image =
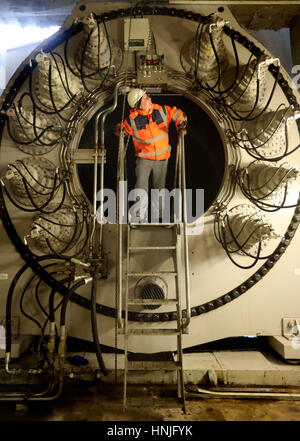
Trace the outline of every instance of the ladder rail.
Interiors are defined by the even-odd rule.
[[[125,250],[123,250],[123,235],[124,231],[121,223],[124,206],[124,196],[122,188],[118,185],[117,196],[117,209],[118,257],[117,282],[117,303],[118,307],[117,316],[117,321],[120,334],[124,334],[124,363],[123,408],[125,410],[127,406],[127,391],[128,371],[133,368],[128,360],[128,351],[129,337],[132,335],[174,335],[177,340],[177,364],[175,365],[177,372],[177,395],[182,401],[184,411],[186,411],[185,404],[184,376],[183,371],[183,356],[182,333],[186,333],[190,322],[190,301],[188,247],[186,193],[186,187],[184,139],[184,132],[180,131],[177,147],[176,176],[178,184],[182,194],[181,217],[176,223],[168,224],[174,226],[173,239],[175,234],[176,246],[172,245],[168,246],[134,246],[131,239],[131,228],[137,228],[127,222],[126,253],[126,268],[123,267],[123,257],[125,257]],[[130,328],[128,321],[128,307],[130,303],[129,294],[129,279],[132,277],[148,276],[156,274],[172,274],[176,279],[177,328],[167,329],[161,328],[157,329],[137,328]],[[132,253],[139,250],[141,251],[154,250],[167,250],[175,252],[174,261],[175,266],[174,271],[161,271],[157,272],[149,271],[143,271],[135,272],[131,270],[130,259]],[[124,179],[125,168],[124,140],[121,133],[119,144],[118,171],[118,184]],[[125,304],[124,320],[122,316],[122,307],[123,293],[125,296],[124,300]],[[182,308],[182,301],[185,302],[186,310],[186,315],[183,319]],[[123,270],[125,269],[125,288],[123,285]],[[159,227],[163,228],[163,224],[152,225]],[[151,303],[151,300],[145,298],[145,302]],[[184,272],[184,278],[180,277],[182,272]],[[184,288],[185,294],[182,293]]]
[[[117,320],[119,328],[123,328],[122,310],[123,288],[122,280],[123,276],[123,231],[121,219],[123,218],[121,210],[124,208],[124,195],[123,191],[124,187],[120,188],[120,182],[124,182],[124,168],[125,164],[124,145],[124,135],[121,130],[119,141],[118,173],[117,178],[117,217],[116,221],[117,225],[117,251],[118,257],[117,274]]]
[[[186,184],[185,161],[185,153],[184,136],[184,132],[185,131],[181,130],[179,136],[179,141],[178,145],[180,149],[180,164],[179,168],[180,174],[179,178],[180,186],[182,194],[183,212],[183,232],[184,254],[185,266],[184,264],[185,272],[185,278],[186,312],[186,317],[184,323],[184,328],[187,329],[190,323],[191,317],[190,294],[190,288],[189,265],[188,247],[187,226],[187,218],[186,195]]]
[[[130,246],[131,242],[130,237],[130,227],[131,226],[127,225],[127,236],[126,259],[126,276],[125,299],[125,306],[124,329],[124,373],[123,396],[123,408],[125,411],[127,404],[127,386],[128,364],[128,340],[129,336],[128,323],[128,295],[129,291],[128,280],[128,274],[130,266]]]

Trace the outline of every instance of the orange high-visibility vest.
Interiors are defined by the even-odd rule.
[[[167,160],[170,156],[171,147],[169,144],[169,139],[168,130],[169,124],[173,121],[177,129],[185,129],[187,122],[187,118],[184,112],[176,107],[170,107],[166,105],[161,106],[154,103],[149,112],[139,109],[136,110],[132,109],[130,110],[129,117],[124,120],[123,125],[125,132],[132,136],[135,149],[135,156],[146,159],[155,160]],[[117,125],[120,129],[121,124]]]

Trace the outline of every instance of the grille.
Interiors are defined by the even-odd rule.
[[[164,300],[165,299],[164,290],[158,285],[153,283],[149,283],[142,286],[140,290],[139,297],[142,299],[160,299]],[[156,309],[160,307],[159,303],[158,305],[144,305],[144,309]]]

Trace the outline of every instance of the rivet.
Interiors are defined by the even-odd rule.
[[[234,290],[232,293],[232,297],[235,298],[239,297],[240,296],[240,292],[238,290]]]
[[[201,305],[196,309],[198,309],[198,313],[201,314],[206,312],[206,308],[205,305]]]

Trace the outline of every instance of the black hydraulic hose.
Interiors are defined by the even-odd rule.
[[[22,314],[27,318],[35,323],[39,328],[40,329],[42,329],[42,325],[36,319],[25,312],[23,305],[23,301],[26,293],[29,287],[32,282],[37,276],[35,273],[29,280],[26,284],[24,288],[20,297],[19,303]]]
[[[73,258],[81,254],[82,250],[83,251],[86,246],[89,239],[89,228],[88,224],[87,219],[83,219],[86,225],[86,232],[83,246],[74,254],[69,257]],[[62,250],[58,253],[52,246],[49,239],[47,237],[46,240],[47,245],[52,253],[57,255],[61,255],[64,251]],[[76,245],[77,240],[73,239],[75,240],[68,242],[67,248],[71,249],[72,248]],[[83,230],[83,224],[82,222],[82,227],[80,232],[78,236],[78,240],[81,235]],[[49,233],[53,235],[53,234],[49,232]],[[59,241],[63,242],[62,240]]]
[[[226,99],[231,96],[234,91],[238,88],[244,79],[245,76],[248,69],[253,56],[253,54],[251,54],[248,60],[246,65],[244,66],[243,71],[239,79],[238,78],[239,71],[240,65],[236,74],[236,77],[230,86],[226,90],[219,92],[221,91],[214,91],[215,94],[219,94],[223,95],[218,98],[214,96],[214,101],[218,103],[221,102],[226,106]],[[246,87],[247,88],[250,83],[251,80],[255,71],[255,69],[249,80]],[[236,100],[236,101],[230,104],[230,106],[239,100],[242,95],[240,95]],[[237,55],[237,63],[239,63],[238,54]],[[227,93],[227,95],[223,96],[224,93]],[[257,60],[256,67],[258,63],[258,61]]]
[[[237,121],[250,121],[258,117],[250,118],[248,119],[249,116],[251,116],[257,107],[259,99],[260,91],[260,81],[261,80],[257,79],[256,84],[256,95],[254,104],[252,108],[246,116],[244,117],[239,114],[233,109],[233,105],[241,98],[245,91],[245,89],[243,92],[236,101],[228,106],[225,106],[225,109],[229,117]],[[231,108],[230,109],[236,117],[231,114],[228,109],[229,106]],[[258,115],[260,116],[263,112],[262,112]]]
[[[81,76],[76,72],[75,71],[71,66],[69,62],[68,55],[68,44],[70,37],[68,36],[65,41],[64,48],[64,56],[66,64],[71,73],[78,78],[81,78]],[[72,26],[73,28],[73,25]]]
[[[26,208],[17,203],[12,197],[6,188],[4,182],[2,181],[2,185],[5,192],[11,203],[21,210],[28,212],[32,212],[39,211],[44,214],[50,214],[54,213],[60,209],[65,199],[66,192],[66,188],[64,178],[60,182],[56,187],[57,176],[57,172],[55,175],[53,187],[51,193],[46,194],[42,193],[36,191],[36,193],[48,196],[50,194],[50,196],[46,202],[40,207],[36,204],[31,195],[28,186],[30,186],[35,192],[35,189],[27,181],[23,175],[18,169],[17,167],[12,164],[9,165],[16,169],[19,173],[22,178],[23,184],[28,197],[31,203],[34,208]],[[63,193],[61,201],[55,209],[51,211],[44,211],[43,208],[47,206],[51,201],[55,192],[60,186],[63,183]]]
[[[244,178],[243,180],[246,170],[245,168],[242,178],[242,182],[240,182],[240,185],[243,190],[248,192],[248,194],[258,201],[261,201],[266,198],[270,196],[280,189],[280,186],[284,183],[284,179],[287,178],[290,173],[291,169],[290,170],[286,169],[286,173],[285,174],[280,180],[280,182],[275,185],[273,189],[272,189],[266,194],[260,197],[256,197],[252,196],[255,192],[259,191],[266,187],[278,174],[280,169],[284,171],[283,164],[280,165],[280,166],[266,182],[262,185],[260,187],[252,188],[251,187],[250,177],[248,173],[246,174],[247,180],[247,186],[248,184],[247,191],[245,186],[244,185]]]
[[[286,129],[285,134],[285,148],[283,153],[279,156],[271,158],[266,158],[260,154],[257,150],[260,146],[255,147],[251,141],[250,144],[252,145],[252,149],[245,146],[244,147],[248,154],[255,159],[260,159],[266,161],[273,162],[277,162],[296,151],[300,146],[300,144],[299,144],[289,151],[289,145],[288,132]],[[255,150],[256,155],[252,154],[252,150]],[[247,136],[249,140],[250,141],[248,134]],[[277,129],[280,126],[278,125]]]
[[[89,225],[87,217],[84,220],[86,228],[85,227],[86,231],[84,241],[84,242],[81,248],[73,255],[70,257],[75,257],[79,255],[80,255],[87,245],[89,238],[90,234],[89,233]],[[83,226],[81,231],[82,232],[83,230]],[[81,232],[79,236],[80,238],[81,234]]]
[[[259,243],[258,247],[257,256],[253,259],[256,259],[250,265],[246,266],[241,265],[236,262],[232,257],[229,251],[225,245],[224,244],[226,243],[225,234],[225,227],[223,226],[221,226],[222,234],[222,246],[231,262],[239,268],[242,269],[249,269],[255,266],[259,259],[259,257],[261,250],[261,242]]]
[[[83,71],[84,67],[84,60],[87,47],[89,41],[91,36],[94,31],[94,29],[92,29],[89,34],[85,42],[82,52],[81,56],[80,69],[80,74],[81,80],[85,90],[89,93],[93,92],[87,87],[85,80],[85,76]],[[100,48],[98,48],[98,51],[100,51]]]
[[[41,332],[42,337],[45,338],[44,335],[45,335],[45,331],[48,321],[50,321],[50,314],[48,314],[45,310],[46,319],[43,325]],[[61,301],[53,308],[54,313],[60,308],[63,302],[63,299],[61,299]],[[70,278],[68,284],[67,288],[69,289],[70,287],[71,281],[74,279]],[[56,337],[58,336],[57,329],[56,325],[55,324],[55,329]]]
[[[64,202],[66,193],[66,186],[64,180],[63,183],[63,191],[62,198],[58,206],[51,211],[47,211],[43,210],[51,201],[53,197],[55,191],[57,178],[57,174],[56,174],[54,182],[53,189],[52,193],[48,199],[41,207],[37,206],[30,193],[25,180],[23,179],[24,186],[29,199],[34,208],[32,211],[38,211],[44,214],[52,214],[58,211],[62,206]]]
[[[52,106],[55,112],[58,116],[60,118],[64,121],[68,123],[69,121],[69,119],[62,116],[61,114],[64,110],[68,109],[67,108],[72,102],[76,97],[76,95],[73,95],[71,99],[66,102],[60,109],[57,109],[53,95],[52,84],[51,82],[52,78],[52,72],[51,63],[49,66],[49,94]]]
[[[63,181],[62,179],[55,189],[54,186],[51,191],[51,192],[44,193],[40,191],[39,191],[31,184],[20,170],[13,164],[9,164],[9,168],[14,168],[19,174],[22,178],[22,179],[26,181],[27,186],[29,186],[32,190],[34,192],[42,196],[48,196],[50,193],[53,197],[53,189],[54,187],[54,191],[59,188]],[[46,188],[50,188],[51,187],[47,187],[40,183],[38,180],[34,179],[39,186],[42,187]],[[23,162],[17,160],[16,162]]]
[[[40,211],[43,212],[43,210],[50,202],[53,198],[55,191],[57,180],[57,172],[55,175],[53,186],[53,188],[47,200],[40,206],[37,205],[32,196],[29,190],[28,185],[26,179],[22,178],[22,180],[25,190],[30,201],[32,205],[35,209],[36,211]]]
[[[70,276],[63,279],[56,283],[54,287],[52,289],[49,298],[49,319],[51,323],[55,323],[54,306],[54,298],[58,288],[59,288],[59,286],[64,284],[65,283],[70,281],[73,280],[73,276]]]
[[[49,315],[41,303],[39,296],[39,292],[40,286],[43,281],[43,279],[40,279],[37,283],[35,287],[35,298],[38,305],[43,313],[46,317],[49,317]],[[54,264],[49,264],[44,267],[45,268],[50,267],[48,266],[53,266],[60,265],[57,263],[52,263]],[[48,274],[52,275],[55,274],[60,274],[60,272],[58,271],[54,271]]]
[[[60,79],[64,89],[69,98],[71,98],[73,95],[70,89],[66,70],[65,63],[62,57],[59,53],[50,51],[50,53],[53,58],[55,62],[56,68],[59,74]],[[55,55],[58,56],[62,63],[63,67],[66,84],[65,86],[65,84],[57,61],[55,57]]]
[[[243,228],[242,226],[242,228],[237,235],[234,235],[230,224],[229,217],[228,215],[225,215],[225,219],[226,217],[228,227],[231,234],[232,240],[223,243],[227,246],[233,242],[237,245],[238,248],[235,249],[227,252],[233,253],[237,253],[235,252],[241,251],[246,254],[246,253],[243,248],[248,242],[255,233],[260,229],[260,225],[257,226],[248,236],[244,241],[243,245],[239,243],[237,238],[241,232]]]
[[[35,177],[31,172],[24,162],[23,160],[18,160],[14,161],[17,163],[21,163],[31,178],[43,188],[47,189],[52,191],[53,187],[52,186],[50,187],[43,184],[37,179]],[[25,177],[19,169],[13,164],[9,164],[9,166],[13,166],[19,173],[24,179]],[[59,184],[58,183],[56,190],[60,186],[63,180],[63,178]],[[43,195],[47,194],[50,194],[50,192],[46,193],[39,193]],[[66,172],[65,175],[67,174]]]
[[[199,22],[196,32],[195,39],[195,52],[194,50],[195,64],[194,77],[196,84],[198,81],[198,67],[200,54],[201,48],[200,44],[203,30],[204,26],[204,23],[202,23],[199,36],[198,37],[199,30],[201,23]]]
[[[229,221],[228,219],[227,221],[228,227],[233,238],[233,240],[238,247],[237,249],[230,252],[230,253],[234,253],[240,251],[241,251],[247,256],[254,259],[260,260],[264,260],[271,257],[273,254],[272,252],[270,255],[264,256],[260,256],[260,250],[256,256],[254,256],[247,252],[243,249],[246,244],[255,232],[259,230],[260,226],[256,227],[250,234],[241,246],[237,239],[234,235]],[[259,245],[263,244],[260,240]]]
[[[69,247],[70,241],[68,240],[64,240],[60,238],[49,230],[49,229],[45,227],[39,223],[38,222],[34,222],[33,224],[38,226],[44,231],[48,233],[53,238],[59,242],[64,243],[62,244],[67,244]]]
[[[259,208],[264,211],[269,212],[274,212],[278,211],[283,208],[294,208],[299,206],[299,204],[285,205],[285,203],[287,196],[288,187],[288,183],[285,184],[284,193],[280,205],[270,204],[262,200],[263,199],[269,195],[262,197],[264,198],[255,198],[251,193],[250,191],[249,194],[241,184],[241,187],[242,193],[254,204]],[[271,209],[266,209],[269,208]]]
[[[33,122],[29,121],[23,114],[21,104],[21,98],[18,102],[18,112],[17,112],[15,104],[13,102],[13,105],[18,122],[21,128],[23,133],[27,138],[28,140],[30,139],[23,125],[20,120],[19,115],[21,116],[23,120],[33,128],[34,134],[37,139],[38,136],[37,129],[43,130],[43,128],[37,127],[36,124],[36,110],[34,106],[33,109]]]
[[[41,130],[44,135],[45,131],[51,130],[57,132],[57,128],[53,125],[47,126],[45,129],[36,125],[36,122],[37,106],[32,97],[28,92],[24,92],[21,96],[18,102],[18,112],[17,112],[15,104],[13,104],[16,116],[21,129],[26,138],[30,140],[24,127],[19,118],[19,114],[28,125],[32,126],[35,136],[35,138],[31,140],[32,144],[38,141],[38,145],[44,146],[48,147],[58,143],[62,138],[59,134],[58,138],[53,141],[47,142],[43,141],[39,134],[38,135],[37,129]],[[23,99],[28,96],[30,98],[32,106],[33,122],[27,119],[23,114],[22,107]],[[61,133],[61,129],[59,132]]]
[[[273,97],[275,90],[276,87],[278,83],[279,74],[279,70],[278,68],[274,76],[274,81],[272,89],[266,104],[265,105],[262,110],[258,111],[260,112],[254,116],[250,118],[250,117],[254,111],[257,106],[259,95],[259,79],[257,79],[257,90],[255,103],[251,111],[247,115],[243,117],[236,112],[232,107],[231,110],[236,117],[231,114],[230,113],[227,108],[226,106],[225,108],[227,113],[229,117],[237,121],[252,121],[258,118],[265,112],[269,105]]]
[[[54,126],[49,126],[42,130],[40,134],[35,138],[28,141],[27,142],[16,139],[12,133],[11,129],[10,128],[9,117],[7,120],[7,127],[8,133],[11,139],[17,144],[25,145],[29,145],[35,143],[36,141],[40,141],[41,137],[42,138],[46,131],[53,127]],[[51,146],[53,144],[46,144],[47,146]],[[57,141],[56,141],[52,143],[54,144],[53,145],[57,143]]]
[[[221,91],[219,90],[215,90],[216,86],[220,83],[221,76],[221,72],[220,61],[212,38],[210,33],[210,40],[214,53],[217,62],[218,70],[218,77],[217,81],[214,86],[210,86],[206,82],[206,87],[204,86],[200,83],[200,87],[207,91],[209,91],[215,94],[222,95],[228,92],[232,93],[232,88],[236,85],[238,77],[240,65],[238,54],[235,43],[234,39],[231,35],[231,41],[235,57],[236,66],[235,75],[233,80],[231,84],[225,89]],[[243,77],[246,71],[247,70],[245,70],[242,76],[243,79]]]
[[[212,32],[209,32],[209,37],[210,41],[215,57],[217,63],[218,75],[216,83],[212,86],[210,87],[206,82],[206,86],[209,88],[207,89],[212,91],[220,84],[221,76],[221,71],[220,60],[218,55],[213,41]]]
[[[94,273],[93,277],[91,293],[91,323],[92,329],[93,339],[95,346],[96,354],[100,369],[105,376],[108,375],[104,362],[102,355],[101,346],[99,340],[98,330],[97,325],[96,299],[97,289],[97,284],[100,267],[100,264],[96,264]]]
[[[6,320],[5,324],[6,332],[6,353],[10,353],[11,349],[12,337],[12,331],[11,324],[12,322],[11,317],[12,301],[15,288],[17,283],[19,279],[26,270],[30,267],[30,263],[26,263],[17,273],[11,283],[9,289],[6,301]],[[70,258],[66,256],[67,257],[48,255],[40,256],[33,259],[37,262],[49,259],[54,259],[52,258],[70,261]]]
[[[53,196],[55,191],[59,188],[60,184],[56,185],[58,172],[55,173],[53,187],[52,187],[50,192],[44,193],[37,190],[32,186],[28,180],[23,174],[23,173],[18,170],[18,168],[13,165],[12,165],[18,172],[21,175],[23,182],[26,182],[26,185],[27,189],[29,187],[36,193],[43,196],[47,196],[50,195],[50,199],[52,199]],[[41,185],[37,180],[35,181],[40,185]],[[48,204],[47,202],[46,205]]]
[[[66,296],[64,297],[61,309],[60,324],[61,328],[63,326],[65,326],[66,320],[66,312],[67,306],[71,296],[75,291],[78,288],[85,284],[86,284],[86,280],[84,278],[73,285],[71,289],[70,288]]]
[[[79,223],[78,222],[78,217],[76,212],[74,212],[75,218],[75,224],[73,225],[65,225],[65,227],[74,227],[74,231],[72,233],[72,237],[67,241],[65,241],[52,234],[48,229],[44,228],[51,236],[55,237],[58,241],[67,244],[60,250],[59,254],[61,254],[65,252],[70,248],[75,245],[76,240],[76,236],[78,228]],[[47,240],[47,243],[49,247],[49,240]],[[52,252],[52,248],[50,248]]]
[[[36,212],[37,210],[35,208],[33,209],[26,208],[20,205],[11,197],[10,193],[9,193],[4,185],[3,180],[2,183],[3,189],[6,195],[12,204],[18,208],[19,209],[26,212]]]

